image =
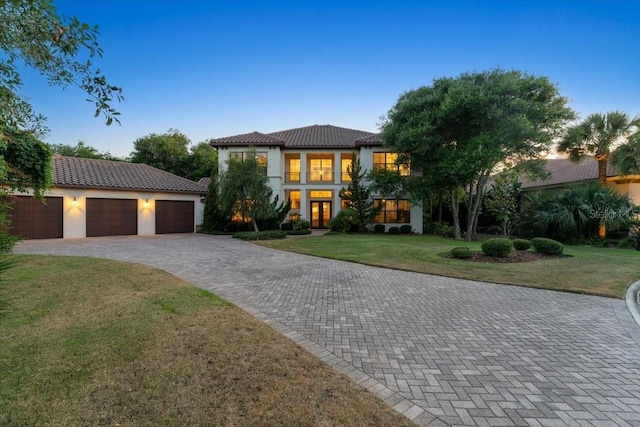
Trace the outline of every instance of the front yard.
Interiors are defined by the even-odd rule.
[[[139,265],[87,258],[21,255],[12,257],[20,264],[4,273],[0,289],[0,302],[4,301],[6,310],[0,312],[0,426],[75,425],[134,426],[149,425],[309,426],[328,425],[408,426],[412,424],[377,398],[326,366],[317,358],[240,309],[163,271]]]
[[[361,263],[370,265],[488,282],[518,285],[620,298],[629,284],[640,278],[640,251],[577,246],[566,246],[564,252],[568,257],[520,263],[480,263],[441,257],[454,247],[466,246],[475,251],[480,251],[480,242],[461,242],[450,239],[418,235],[356,234],[332,234],[328,235],[258,242],[262,246],[323,257]]]

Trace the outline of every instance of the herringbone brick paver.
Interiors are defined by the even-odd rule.
[[[15,252],[96,256],[154,265],[235,302],[379,396],[391,406],[422,425],[503,426],[640,426],[640,331],[621,300],[469,281],[372,267],[271,250],[226,237],[199,235],[169,235],[163,236],[102,238],[21,242]]]

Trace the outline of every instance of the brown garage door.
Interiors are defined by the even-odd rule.
[[[115,199],[93,198],[87,198],[86,211],[87,230],[86,237],[127,235],[137,235],[137,200],[133,199]]]
[[[13,196],[8,199],[12,208],[9,213],[12,221],[12,225],[11,234],[19,236],[25,239],[40,239],[63,238],[63,197],[45,197],[44,203],[39,199],[29,196]]]
[[[156,212],[156,234],[183,233],[194,233],[194,201],[188,201],[157,200],[155,204]]]

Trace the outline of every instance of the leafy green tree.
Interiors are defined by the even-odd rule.
[[[358,231],[364,231],[369,224],[371,224],[376,215],[380,212],[382,206],[373,207],[372,191],[365,181],[366,171],[363,171],[359,160],[354,153],[352,156],[352,161],[346,170],[351,180],[347,187],[341,189],[339,195],[341,199],[345,201],[348,207],[357,213]]]
[[[225,171],[221,174],[220,185],[221,189],[220,196],[222,209],[230,217],[237,212],[245,218],[250,218],[255,232],[259,231],[257,221],[275,216],[271,202],[272,191],[268,183],[268,178],[264,174],[255,154],[255,149],[252,149],[244,159],[234,157],[230,157],[227,163]]]
[[[93,62],[96,57],[101,57],[103,53],[97,42],[98,28],[80,21],[75,17],[66,17],[58,12],[52,0],[5,0],[0,5],[0,79],[0,123],[13,128],[27,129],[41,133],[45,131],[44,118],[36,113],[25,97],[19,93],[23,85],[20,73],[23,66],[38,71],[51,85],[63,87],[76,86],[86,92],[89,101],[95,103],[95,116],[103,115],[108,126],[116,120],[119,113],[111,106],[114,99],[122,101],[121,89],[108,83],[101,71],[95,68]]]
[[[64,156],[73,157],[119,161],[124,160],[113,155],[108,151],[103,153],[93,147],[85,145],[84,141],[78,141],[77,146],[73,146],[62,144],[51,144],[50,147],[54,154],[59,154]]]
[[[458,209],[460,189],[466,191],[467,212],[467,240],[477,239],[477,223],[487,182],[492,171],[499,166],[509,167],[539,156],[550,149],[552,141],[566,122],[574,118],[574,113],[566,106],[567,100],[559,94],[557,87],[546,78],[520,72],[495,69],[490,71],[462,74],[455,78],[436,79],[431,86],[425,86],[402,94],[396,104],[388,113],[381,127],[384,144],[405,156],[412,168],[410,191],[413,199],[423,200],[429,191],[450,193],[454,218],[454,229],[459,229]]]
[[[185,160],[183,160],[183,164],[187,165],[184,171],[184,177],[196,181],[201,178],[210,176],[213,170],[217,170],[218,166],[218,156],[217,152],[207,141],[203,141],[189,148],[189,152]]]
[[[640,132],[637,132],[630,137],[628,142],[618,147],[612,154],[611,161],[620,175],[629,175],[640,174]]]
[[[137,139],[134,143],[134,150],[130,155],[131,162],[136,163],[143,163],[156,168],[181,176],[185,176],[185,160],[188,156],[188,148],[190,141],[187,136],[175,129],[170,129],[165,134],[150,134]]]
[[[11,190],[25,191],[27,187],[32,188],[36,197],[42,197],[46,189],[52,186],[53,180],[50,148],[44,143],[36,138],[33,133],[0,124],[0,133],[3,137],[0,141],[0,179],[3,183],[8,184]],[[6,194],[3,186],[0,190],[0,195]]]
[[[203,215],[203,227],[206,232],[219,231],[223,230],[225,223],[225,218],[220,206],[220,195],[219,182],[217,172],[217,168],[211,172],[211,179],[208,187],[208,191],[205,200],[205,205]]]
[[[579,161],[588,156],[593,156],[598,163],[598,178],[601,186],[605,187],[607,178],[607,167],[613,147],[619,143],[626,143],[640,131],[640,116],[632,119],[625,113],[618,111],[613,111],[605,114],[592,114],[578,124],[568,128],[558,147],[559,153],[568,153],[572,161]]]
[[[510,173],[504,173],[497,176],[484,200],[484,209],[497,220],[499,226],[504,236],[509,237],[518,218],[521,185],[516,174]]]

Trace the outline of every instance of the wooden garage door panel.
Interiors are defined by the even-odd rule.
[[[133,199],[116,199],[94,198],[87,198],[87,214],[86,218],[87,222],[87,237],[127,235],[137,235],[137,200]]]
[[[12,225],[11,234],[19,236],[26,239],[40,239],[63,238],[63,197],[45,197],[45,202],[30,196],[12,196],[8,199],[12,207],[9,214],[12,220]]]
[[[156,200],[155,206],[156,210],[156,234],[183,233],[194,233],[194,201],[188,201]]]

